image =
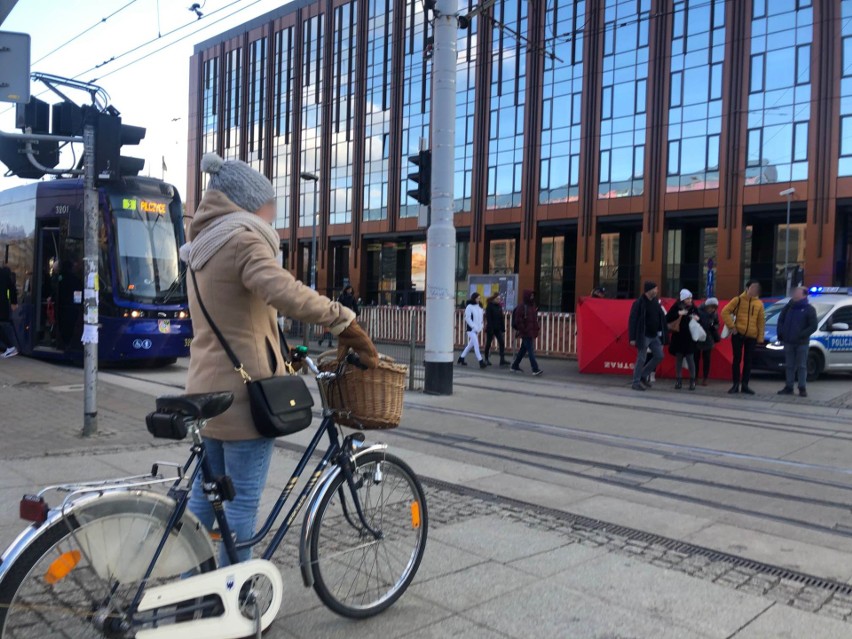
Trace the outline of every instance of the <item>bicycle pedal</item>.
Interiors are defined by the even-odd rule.
[[[222,603],[222,613],[217,616],[195,620],[179,621],[173,624],[137,631],[135,639],[184,639],[188,637],[203,637],[207,639],[237,639],[255,634],[258,623],[245,607],[247,593],[252,591],[257,581],[267,581],[271,587],[271,595],[265,610],[261,611],[260,626],[264,631],[274,620],[282,604],[283,582],[279,569],[270,561],[258,558],[146,590],[138,608],[140,613],[177,605],[185,601],[217,596]]]

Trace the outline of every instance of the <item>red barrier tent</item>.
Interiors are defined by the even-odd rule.
[[[577,351],[580,373],[632,375],[637,356],[636,348],[629,345],[628,322],[633,300],[611,300],[586,297],[580,300],[577,311],[578,334],[577,339]],[[713,350],[710,375],[711,379],[730,380],[732,356],[730,340],[722,340]],[[664,360],[657,370],[657,377],[675,378],[675,359],[666,346]],[[670,309],[675,303],[674,299],[662,298],[664,309]],[[724,303],[720,302],[720,314]]]

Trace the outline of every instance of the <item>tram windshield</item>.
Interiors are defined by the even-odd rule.
[[[120,291],[130,299],[149,302],[180,302],[186,299],[180,275],[177,230],[171,218],[168,201],[132,200],[136,207],[127,206],[128,200],[124,200],[125,204],[122,208],[114,207],[117,272]]]

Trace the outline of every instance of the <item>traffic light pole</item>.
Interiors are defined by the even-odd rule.
[[[435,7],[432,82],[431,137],[432,145],[431,172],[431,218],[427,233],[427,272],[425,362],[425,392],[440,395],[452,395],[453,384],[455,292],[456,236],[453,217],[454,197],[454,177],[455,119],[458,19],[455,13],[459,4],[454,0],[438,0]]]
[[[95,188],[95,128],[91,120],[85,124],[83,133],[85,174],[84,179],[84,251],[85,255],[84,304],[84,322],[82,340],[84,348],[84,421],[82,435],[87,438],[98,433],[97,406],[98,342],[98,239],[99,233],[98,192]]]

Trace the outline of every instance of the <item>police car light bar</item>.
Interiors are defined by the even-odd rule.
[[[810,294],[843,294],[852,295],[852,287],[830,287],[816,286],[812,286],[808,289]]]

